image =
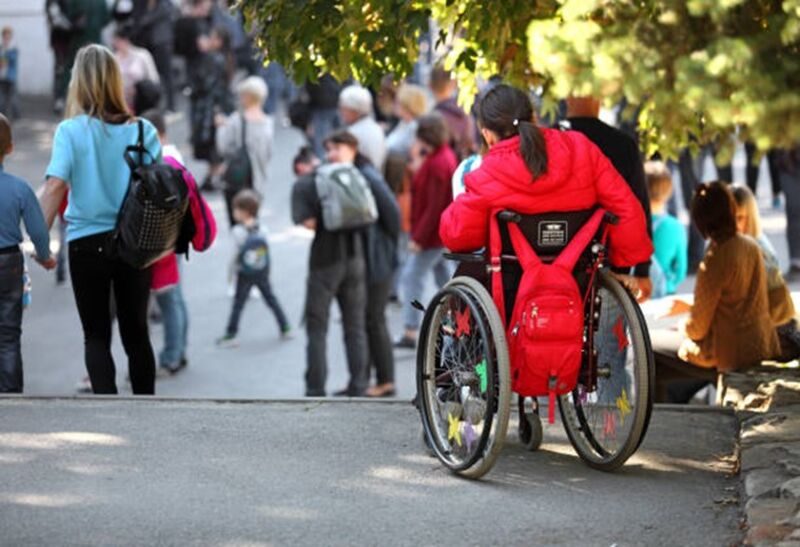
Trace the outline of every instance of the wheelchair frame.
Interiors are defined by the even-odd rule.
[[[579,383],[586,391],[577,396],[578,386],[572,394],[560,396],[558,401],[562,420],[571,442],[580,456],[590,466],[603,470],[612,470],[621,466],[640,445],[648,428],[652,407],[654,370],[652,354],[646,324],[633,296],[604,270],[606,259],[605,237],[595,238],[587,249],[588,258],[581,258],[575,271],[586,276],[581,288],[584,297],[585,329],[584,349]],[[636,339],[632,365],[640,378],[636,379],[636,423],[631,425],[630,437],[618,454],[610,454],[589,430],[582,402],[577,400],[597,390],[599,378],[611,378],[611,367],[599,367],[596,336],[601,324],[601,289],[607,291],[617,302],[621,316],[627,319],[631,337]],[[511,406],[510,396],[503,402],[503,386],[499,385],[491,405],[499,416],[497,430],[485,454],[476,453],[460,465],[453,465],[434,449],[434,453],[454,472],[472,478],[478,478],[490,470],[505,436],[508,413],[502,406]],[[519,398],[519,435],[527,449],[534,450],[542,443],[542,431],[536,399]],[[479,253],[447,253],[446,257],[474,269],[479,264],[489,276],[500,275],[504,265],[519,262],[515,255],[501,254],[500,264],[492,264],[488,251]],[[486,283],[471,279],[469,284],[459,274],[445,287],[461,285],[458,289],[463,293],[472,292],[464,301],[494,300],[485,288]],[[426,311],[418,352],[418,389],[421,393],[425,379],[421,376],[429,350],[422,346],[428,342],[432,316]],[[521,222],[524,216],[512,211],[501,211],[493,222]],[[432,448],[433,433],[422,406],[421,409],[427,444]],[[505,342],[506,317],[501,319],[502,333],[491,333],[495,338],[495,346]],[[617,218],[607,212],[601,227],[603,235],[608,224],[616,224]],[[498,384],[509,375],[495,372]],[[507,361],[507,347],[502,347],[497,354],[505,353]],[[555,257],[542,256],[543,260],[550,261]],[[442,293],[434,297],[434,305]],[[438,377],[433,380],[438,383],[442,378]],[[578,424],[567,423],[576,419]],[[496,426],[490,421],[489,428]]]

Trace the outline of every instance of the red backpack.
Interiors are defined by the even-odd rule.
[[[595,212],[553,262],[549,264],[542,262],[516,223],[511,222],[507,225],[511,242],[523,271],[510,321],[506,328],[511,368],[512,390],[522,396],[549,396],[549,423],[554,423],[555,396],[569,393],[575,388],[581,364],[584,330],[584,300],[572,272],[578,260],[600,227],[605,211],[601,209]],[[494,298],[500,309],[501,316],[505,319],[505,307],[501,273],[494,267],[493,284]],[[499,265],[501,246],[496,214],[492,217],[492,265]]]

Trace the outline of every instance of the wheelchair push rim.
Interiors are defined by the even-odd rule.
[[[610,471],[621,467],[640,445],[646,433],[652,406],[654,366],[651,346],[644,318],[634,298],[616,279],[604,270],[599,272],[595,295],[598,315],[595,320],[587,322],[589,328],[595,328],[593,335],[593,349],[597,352],[595,380],[589,378],[584,367],[576,389],[558,398],[563,423],[569,439],[579,456],[590,466],[601,470]]]
[[[474,279],[456,277],[436,294],[426,312],[421,331],[417,359],[417,384],[422,422],[428,444],[437,458],[449,469],[465,477],[478,478],[491,469],[505,439],[510,409],[510,389],[508,357],[503,326],[488,292]]]

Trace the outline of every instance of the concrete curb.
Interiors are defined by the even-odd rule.
[[[44,395],[0,394],[0,404],[9,401],[34,402],[75,402],[83,404],[90,404],[104,402],[146,403],[210,404],[264,405],[277,404],[303,405],[308,404],[371,404],[409,406],[413,405],[412,400],[394,397],[390,398],[346,397],[258,398],[209,398],[114,395],[78,395],[64,396],[60,395],[48,396]],[[695,405],[663,404],[654,404],[654,409],[663,411],[684,413],[737,415],[737,409],[729,407],[716,407]]]

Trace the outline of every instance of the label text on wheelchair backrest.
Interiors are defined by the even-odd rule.
[[[538,246],[565,246],[568,242],[568,226],[566,221],[541,221],[538,226]]]

